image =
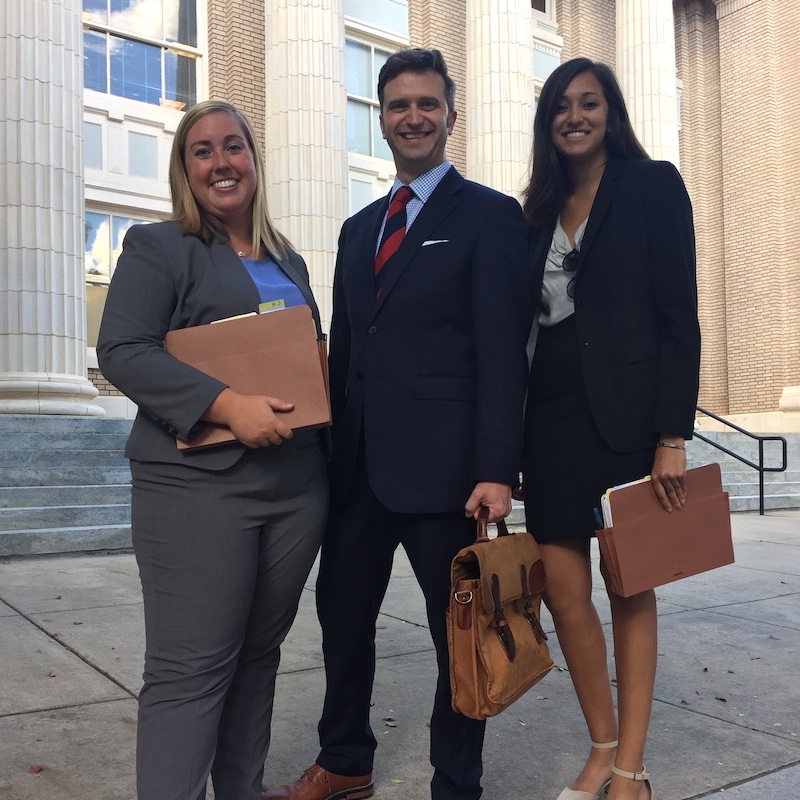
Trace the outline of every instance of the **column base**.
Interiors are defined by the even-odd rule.
[[[0,414],[68,415],[73,416],[105,416],[106,412],[102,407],[91,402],[98,395],[98,391],[88,379],[73,375],[45,373],[24,373],[0,373]]]
[[[783,390],[779,403],[779,408],[785,412],[800,412],[800,386],[786,386]]]

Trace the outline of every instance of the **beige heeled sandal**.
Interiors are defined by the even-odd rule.
[[[596,793],[582,791],[566,788],[558,796],[557,800],[599,800],[601,796],[607,789],[610,782],[610,777],[604,781]],[[601,750],[617,748],[618,744],[618,740],[610,742],[599,743],[591,741],[592,748]]]
[[[616,765],[612,765],[612,773],[631,780],[643,782],[649,791],[649,800],[655,800],[655,792],[649,780],[649,774],[643,764],[642,770],[638,772],[631,772],[619,769]]]

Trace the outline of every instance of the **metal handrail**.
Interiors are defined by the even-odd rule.
[[[697,405],[697,410],[701,413],[749,437],[758,441],[758,449],[759,459],[757,464],[731,450],[698,432],[694,431],[694,436],[731,456],[750,467],[756,469],[759,473],[759,514],[764,516],[764,472],[781,472],[787,470],[787,441],[785,437],[777,435],[765,435],[755,434]],[[782,445],[782,465],[778,467],[764,467],[764,441],[780,441]]]

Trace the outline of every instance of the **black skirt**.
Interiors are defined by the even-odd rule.
[[[602,438],[592,416],[582,375],[575,318],[571,316],[554,326],[540,328],[529,383],[525,422],[523,466],[526,524],[539,543],[591,538],[596,528],[595,509],[600,510],[600,498],[607,488],[641,478],[650,473],[655,449],[625,453],[613,451]]]

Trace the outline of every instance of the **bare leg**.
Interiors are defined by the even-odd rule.
[[[655,593],[651,590],[628,598],[623,598],[609,591],[611,606],[617,676],[617,687],[619,718],[619,743],[615,761],[616,767],[629,772],[641,772],[643,765],[643,755],[652,704],[657,658],[657,614]],[[613,774],[607,800],[648,800],[651,792],[645,783]]]
[[[591,566],[588,540],[572,540],[539,545],[547,576],[547,586],[544,599],[553,617],[556,631],[592,741],[600,743],[613,742],[617,737],[617,726],[607,666],[607,655],[604,634],[597,612],[591,600]],[[569,787],[574,790],[595,793],[611,775],[610,769],[615,756],[615,750],[592,748],[583,769]]]

